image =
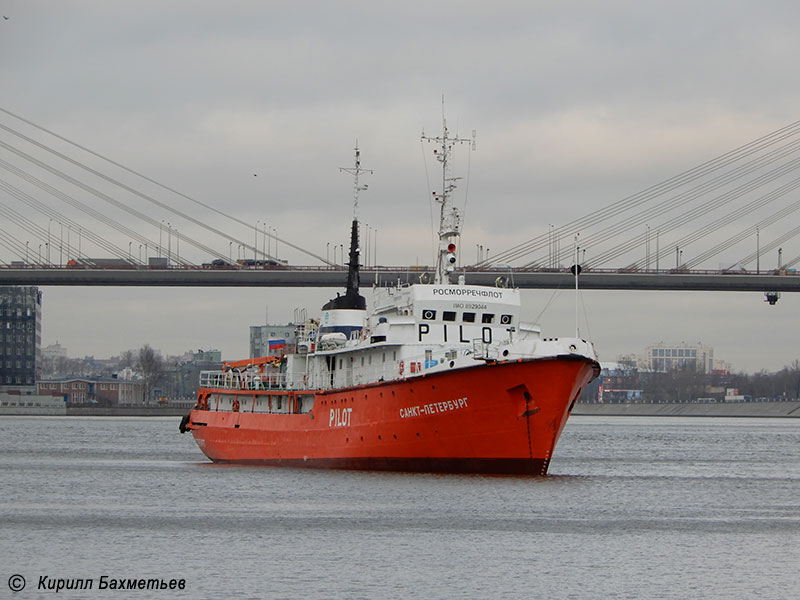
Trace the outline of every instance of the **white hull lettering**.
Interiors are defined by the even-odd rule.
[[[503,299],[503,292],[495,290],[471,289],[455,286],[450,286],[446,287],[433,289],[433,295],[448,296],[470,297],[477,298],[488,298]]]
[[[351,418],[352,408],[337,408],[333,409],[330,409],[329,423],[329,427],[349,427],[351,424]]]
[[[401,419],[433,415],[441,413],[445,413],[463,409],[468,407],[468,397],[432,403],[401,408],[399,414]]]

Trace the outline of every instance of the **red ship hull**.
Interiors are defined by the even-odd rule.
[[[209,410],[192,409],[187,424],[202,451],[214,462],[316,468],[465,473],[545,474],[557,441],[581,389],[599,373],[599,363],[580,355],[484,364],[471,368],[344,389],[295,392],[315,395],[314,407],[308,413],[280,414],[249,411],[256,398],[264,398],[270,391],[235,391],[241,411],[213,410],[216,394],[232,394],[231,390],[201,389],[200,395],[209,395]]]

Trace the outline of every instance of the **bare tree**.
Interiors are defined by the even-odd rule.
[[[126,350],[120,354],[119,361],[119,367],[122,368],[130,367],[132,368],[136,366],[137,362],[137,357],[133,350]]]
[[[141,372],[143,381],[143,389],[145,402],[150,402],[153,389],[159,385],[164,377],[164,362],[160,354],[146,343],[138,352],[137,369]]]

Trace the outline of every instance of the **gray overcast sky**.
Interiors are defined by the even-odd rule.
[[[364,166],[375,170],[360,206],[361,219],[377,230],[378,261],[389,264],[431,263],[431,223],[426,175],[418,134],[439,132],[442,94],[447,98],[448,123],[462,135],[478,130],[478,150],[469,156],[470,184],[462,249],[470,261],[478,244],[502,250],[617,200],[798,119],[800,80],[793,75],[800,50],[800,4],[774,1],[658,1],[334,2],[84,1],[0,0],[0,73],[0,105],[195,198],[249,222],[266,221],[284,238],[324,256],[328,244],[346,243],[351,208],[351,181],[337,169],[351,164],[354,140],[358,138]],[[107,356],[148,343],[168,353],[219,347],[228,360],[246,356],[250,324],[289,321],[296,306],[314,312],[336,290],[45,288],[43,344],[59,341],[74,356]],[[606,362],[654,343],[704,342],[737,370],[778,369],[800,356],[795,325],[800,299],[787,293],[771,308],[759,294],[585,292],[583,298],[589,334]],[[547,335],[573,331],[573,298],[562,292],[539,319]],[[538,317],[553,292],[526,292],[528,318]],[[281,248],[293,263],[310,262]],[[800,255],[789,243],[786,256]]]

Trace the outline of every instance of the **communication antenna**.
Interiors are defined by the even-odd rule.
[[[433,191],[433,199],[440,204],[439,246],[437,260],[437,265],[434,284],[446,284],[450,282],[450,275],[455,269],[457,245],[456,243],[460,235],[461,219],[458,210],[452,203],[452,196],[460,177],[453,177],[450,171],[449,159],[453,148],[456,144],[470,143],[472,150],[476,147],[476,133],[473,129],[472,138],[450,137],[444,111],[444,96],[442,96],[442,134],[438,136],[427,136],[422,132],[421,139],[426,141],[435,143],[434,155],[442,166],[442,191],[438,193]]]
[[[359,176],[364,173],[373,174],[373,171],[368,169],[364,169],[360,167],[360,151],[358,145],[358,140],[356,139],[354,150],[354,167],[345,168],[340,166],[339,171],[351,174],[354,180],[354,207],[353,218],[355,222],[358,218],[357,214],[358,206],[358,201],[359,193],[368,189],[368,184],[359,184]]]

